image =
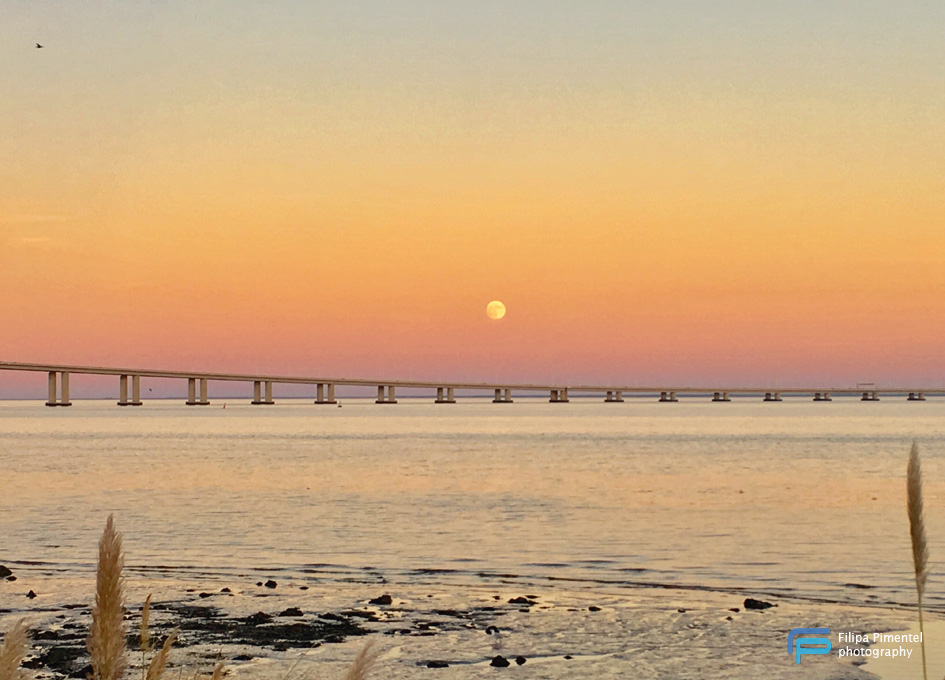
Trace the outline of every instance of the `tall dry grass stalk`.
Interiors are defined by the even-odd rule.
[[[160,651],[153,658],[148,668],[146,676],[146,680],[161,680],[166,667],[171,647],[176,639],[178,631],[174,630],[167,637]]]
[[[121,535],[115,530],[113,517],[109,515],[105,529],[99,543],[99,551],[95,603],[92,610],[92,626],[88,644],[93,672],[92,680],[120,680],[127,665],[126,652],[126,629],[123,618],[125,608],[122,573],[124,561]]]
[[[31,676],[20,666],[28,651],[28,635],[24,621],[20,620],[4,635],[2,644],[0,644],[0,680],[27,680]]]
[[[150,607],[152,594],[149,594],[143,606],[140,625],[140,634],[139,636],[140,650],[144,653],[151,651],[149,623],[150,617]]]
[[[918,604],[919,626],[920,630],[923,674],[923,679],[927,680],[926,657],[924,638],[923,609],[922,604],[928,573],[928,549],[923,514],[922,481],[921,467],[917,443],[913,442],[909,457],[907,472],[907,507],[910,529]]]
[[[362,649],[345,675],[343,680],[366,680],[368,674],[378,659],[381,652],[373,647],[373,641],[368,641]]]

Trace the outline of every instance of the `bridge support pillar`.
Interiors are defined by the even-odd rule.
[[[677,402],[678,400],[676,392],[672,391],[664,391],[660,393],[659,402]]]
[[[253,400],[251,403],[254,405],[259,405],[274,404],[272,392],[272,381],[267,381],[255,380],[253,390]]]
[[[568,391],[566,387],[565,388],[553,389],[550,390],[550,394],[549,403],[565,403],[569,402]]]
[[[624,401],[621,390],[609,390],[606,392],[605,403],[618,403]]]
[[[187,405],[209,405],[208,394],[208,383],[206,378],[188,378],[188,396]],[[197,385],[199,379],[199,402],[197,398]]]
[[[513,401],[511,394],[511,389],[507,388],[505,389],[499,388],[495,388],[494,395],[493,403],[512,403]]]
[[[385,393],[385,385],[379,385],[378,390],[376,404],[393,404],[397,403],[395,392],[395,386],[391,385],[386,386],[386,395]]]
[[[132,387],[131,394],[132,402],[129,404],[133,406],[138,406],[142,405],[140,389],[140,376],[134,375],[131,378]]]
[[[909,401],[925,401],[926,399],[924,392],[910,392],[907,399]]]
[[[435,403],[456,403],[454,397],[454,388],[450,387],[448,388],[438,387]]]
[[[778,402],[782,401],[781,392],[766,392],[763,401],[770,402]]]
[[[879,401],[880,399],[877,391],[862,391],[861,401]]]
[[[731,400],[728,392],[714,392],[712,402],[730,402]]]
[[[832,395],[828,392],[815,392],[814,396],[813,401],[817,402],[818,401],[832,401]]]
[[[58,379],[59,387],[59,397],[57,398],[57,371],[50,371],[48,374],[48,399],[45,405],[50,407],[61,406],[71,406],[69,394],[69,372],[61,372]]]
[[[129,406],[128,395],[128,375],[120,375],[119,382],[119,401],[116,403],[120,406]]]
[[[315,404],[336,404],[335,396],[334,394],[335,388],[334,384],[328,383],[318,383],[316,389],[316,399]],[[326,387],[327,389],[327,399],[326,396]]]

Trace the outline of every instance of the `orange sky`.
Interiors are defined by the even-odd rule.
[[[697,2],[671,11],[632,3],[603,3],[591,13],[563,3],[457,3],[449,9],[411,1],[395,12],[380,4],[272,7],[243,1],[199,11],[177,3],[115,7],[38,2],[14,8],[0,30],[0,131],[0,360],[423,378],[695,383],[916,382],[941,385],[945,308],[945,118],[942,8],[812,4],[790,10],[722,3],[710,14]],[[500,323],[486,319],[485,304],[502,299],[510,312]]]

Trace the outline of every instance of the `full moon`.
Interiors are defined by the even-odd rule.
[[[496,320],[503,318],[506,313],[506,306],[500,301],[496,300],[489,302],[486,308],[486,313],[489,318]]]

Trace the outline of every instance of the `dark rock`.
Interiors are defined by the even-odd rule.
[[[732,621],[734,617],[728,616],[726,618],[727,621]]]
[[[201,592],[199,595],[200,598],[207,598],[212,596],[212,594],[210,593],[205,592]]]
[[[299,617],[303,616],[303,612],[299,608],[295,607],[291,607],[282,611],[278,616],[289,617]]]
[[[225,587],[220,590],[221,593],[231,593],[231,589],[229,587]]]
[[[277,587],[277,583],[275,581],[270,579],[265,582],[265,587],[270,588],[275,588]]]
[[[496,600],[500,600],[500,596],[498,595],[496,595],[492,597],[494,598],[492,599]]]
[[[601,608],[596,606],[590,606],[589,605],[588,610],[592,612],[596,612],[601,611]]]
[[[527,660],[525,657],[521,656],[516,656],[515,661],[517,665],[521,665],[525,664]]]
[[[510,662],[506,659],[500,655],[496,655],[491,661],[490,666],[495,667],[506,667],[510,666]]]
[[[370,600],[369,599],[369,604],[376,605],[392,605],[392,599],[389,594],[385,594],[381,596]]]
[[[37,632],[31,635],[31,639],[35,641],[40,641],[59,640],[60,636],[57,631],[49,630]]]
[[[6,579],[8,581],[16,581],[17,579],[18,578],[14,575],[9,575],[11,576],[7,576]]]
[[[246,654],[241,654],[234,657],[233,656],[233,660],[238,661],[249,661],[253,660],[254,656]]]
[[[683,608],[678,608],[677,611],[679,613],[686,613],[687,610]]]
[[[309,589],[309,587],[307,586],[300,586],[299,589],[304,591]]]
[[[500,631],[499,628],[493,625],[489,625],[485,630],[485,633],[490,635],[499,634]]]
[[[218,607],[200,607],[178,603],[161,603],[181,632],[181,645],[196,644],[216,646],[222,644],[242,645],[249,647],[281,648],[286,650],[315,648],[324,643],[342,642],[349,636],[361,636],[369,632],[350,619],[343,619],[335,621],[294,619],[290,621],[275,618],[262,611],[248,617],[236,618],[226,616]]]
[[[516,597],[509,600],[508,601],[509,604],[515,604],[530,605],[537,604],[525,597]]]
[[[539,599],[539,596],[535,595],[528,595],[525,597],[527,597],[532,600],[536,600]]]
[[[5,578],[11,575],[12,575],[12,571],[4,565],[0,565],[0,578]]]
[[[30,590],[25,596],[29,599],[33,599],[37,597],[36,593],[32,590]]]
[[[449,667],[448,662],[440,660],[432,660],[427,662],[426,667],[429,668],[445,668]]]
[[[245,620],[246,623],[252,625],[258,625],[272,622],[272,616],[266,613],[262,612],[258,612],[254,614],[249,616]]]
[[[751,598],[746,598],[744,602],[744,608],[747,610],[762,610],[770,608],[776,606],[764,601],[758,600]]]
[[[573,657],[570,655],[565,655],[563,658],[567,660],[571,660]]]
[[[36,657],[25,660],[22,664],[25,668],[52,671],[67,677],[77,677],[82,670],[77,662],[83,658],[88,661],[88,654],[84,644],[73,646],[58,644],[45,647]],[[91,667],[89,671],[91,675]],[[83,675],[79,677],[87,677]]]
[[[260,582],[256,582],[256,586],[261,586],[264,584],[261,581]]]

